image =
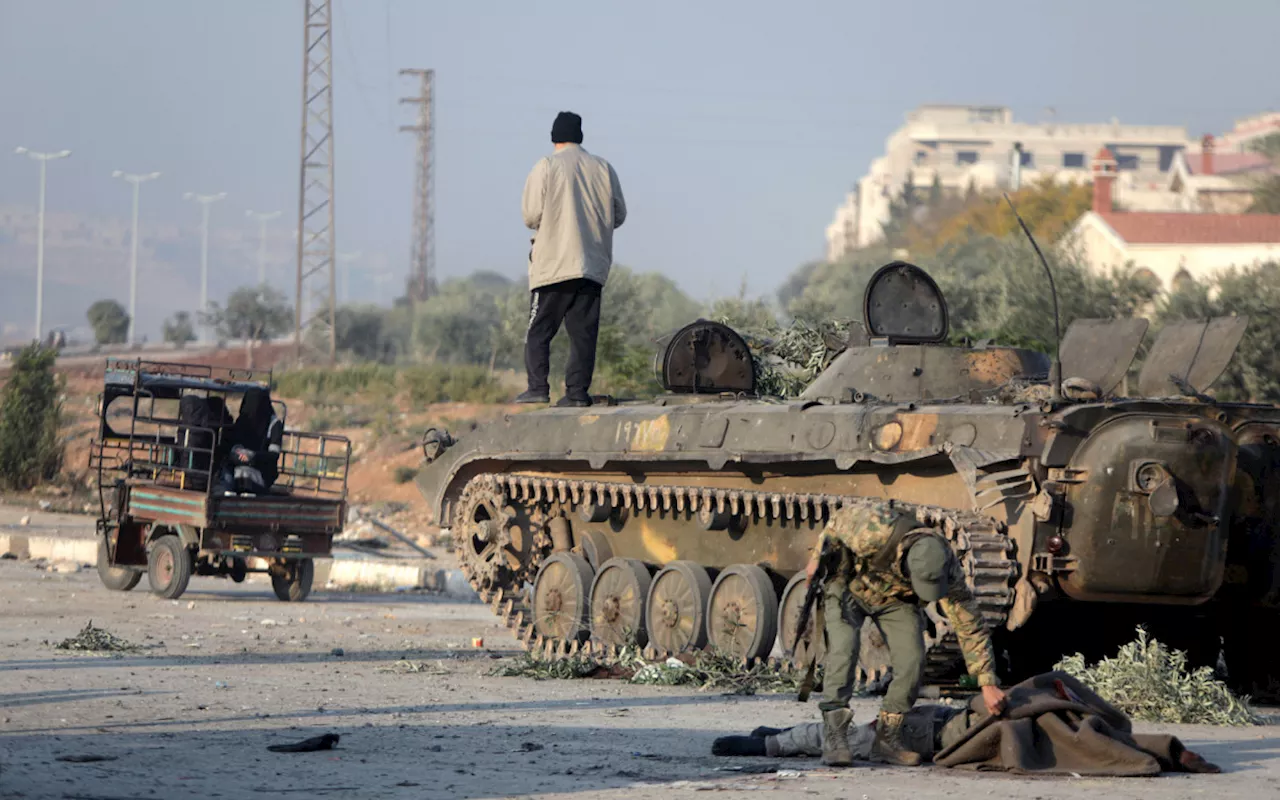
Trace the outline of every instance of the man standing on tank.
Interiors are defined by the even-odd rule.
[[[589,390],[594,369],[602,290],[612,265],[613,231],[626,220],[626,208],[618,177],[609,162],[582,149],[583,134],[580,115],[562,111],[555,119],[550,135],[556,151],[536,164],[527,179],[521,203],[525,224],[535,232],[529,257],[530,317],[525,340],[527,389],[515,399],[520,403],[549,403],[549,358],[551,342],[563,324],[569,336],[570,347],[565,379],[566,393],[557,406],[582,407],[591,405]]]
[[[828,539],[838,546],[839,566],[828,577],[822,604],[827,649],[824,664],[824,699],[820,704],[823,720],[823,763],[847,767],[853,760],[847,737],[852,714],[849,708],[862,630],[868,621],[879,628],[889,649],[893,677],[882,702],[873,749],[875,757],[893,765],[912,766],[920,764],[921,756],[903,743],[903,722],[919,695],[925,658],[920,607],[935,600],[955,631],[969,674],[976,680],[991,715],[1002,713],[1006,697],[998,686],[993,645],[954,551],[937,531],[920,526],[913,511],[889,503],[851,505],[832,514],[806,571],[812,580],[823,545]]]

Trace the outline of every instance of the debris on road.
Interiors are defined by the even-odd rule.
[[[340,735],[332,733],[328,733],[323,735],[306,739],[296,743],[268,746],[268,750],[274,752],[313,752],[334,749],[339,741]]]
[[[377,668],[377,672],[405,674],[420,674],[441,675],[450,674],[449,670],[444,667],[442,662],[437,662],[434,666],[424,661],[416,661],[402,659],[389,666]]]
[[[653,662],[645,660],[637,647],[629,646],[620,649],[615,657],[599,659],[581,654],[565,658],[549,659],[537,654],[524,653],[490,673],[500,677],[524,677],[536,679],[622,679],[634,684],[670,686],[693,686],[704,691],[721,691],[729,694],[748,695],[759,693],[785,693],[797,691],[802,675],[788,666],[759,661],[749,667],[744,666],[741,659],[709,651]]]
[[[70,755],[59,756],[55,759],[60,762],[77,763],[92,763],[117,760],[118,756],[112,756],[92,754],[74,754]]]
[[[94,627],[91,619],[82,630],[74,637],[69,638],[56,645],[56,649],[86,652],[136,652],[142,648],[102,629]]]

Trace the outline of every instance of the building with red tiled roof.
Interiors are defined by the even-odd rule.
[[[1280,261],[1280,215],[1170,212],[1128,212],[1114,208],[1113,196],[1116,167],[1114,157],[1104,148],[1097,153],[1093,161],[1094,189],[1093,208],[1079,219],[1064,238],[1064,245],[1076,249],[1092,268],[1103,270],[1129,265],[1148,272],[1167,290],[1184,277],[1205,278],[1216,270],[1230,266],[1248,266],[1269,261]]]
[[[1214,137],[1206,135],[1202,140],[1201,151],[1196,153],[1183,152],[1175,156],[1168,178],[1168,189],[1174,198],[1172,210],[1195,212],[1244,213],[1253,202],[1253,190],[1259,180],[1280,173],[1268,157],[1256,152],[1219,152]]]

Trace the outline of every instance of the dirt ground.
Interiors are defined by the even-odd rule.
[[[424,595],[315,593],[305,604],[287,605],[275,600],[266,582],[195,578],[188,593],[175,602],[148,594],[145,581],[130,594],[107,592],[92,571],[63,574],[39,570],[29,562],[0,562],[0,798],[62,798],[67,799],[301,797],[366,798],[609,797],[670,798],[712,790],[734,796],[763,791],[774,797],[860,798],[1159,798],[1280,796],[1280,726],[1237,729],[1179,726],[1171,730],[1228,772],[1219,776],[1172,776],[1153,779],[1029,779],[922,768],[865,767],[830,771],[813,760],[723,759],[710,756],[710,743],[717,735],[811,719],[817,710],[788,696],[730,697],[681,689],[633,686],[615,681],[535,681],[487,674],[518,646],[483,606]],[[89,621],[144,648],[134,655],[79,655],[52,646],[75,634]],[[311,753],[274,753],[265,748],[329,732],[342,736],[338,750]],[[864,720],[873,712],[873,702],[860,700],[856,713]],[[85,764],[58,760],[81,755],[110,759]],[[405,671],[404,659],[421,671]]]

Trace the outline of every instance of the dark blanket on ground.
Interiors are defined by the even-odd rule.
[[[1044,774],[1077,774],[1083,776],[1150,776],[1165,771],[1217,771],[1184,748],[1181,742],[1173,736],[1134,734],[1128,717],[1070,675],[1060,672],[1044,673],[1007,690],[1008,706],[1005,714],[997,719],[987,715],[980,695],[971,700],[973,722],[962,738],[935,756],[935,763],[948,767]]]

